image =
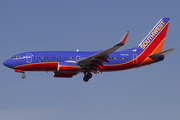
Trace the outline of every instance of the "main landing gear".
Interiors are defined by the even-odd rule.
[[[84,72],[84,79],[83,77],[84,82],[88,82],[91,77],[92,77],[92,73],[88,72]]]

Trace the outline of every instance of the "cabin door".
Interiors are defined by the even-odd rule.
[[[137,64],[138,63],[137,54],[133,54],[133,64]]]
[[[26,56],[26,61],[27,63],[31,63],[32,61],[32,53],[27,53]]]

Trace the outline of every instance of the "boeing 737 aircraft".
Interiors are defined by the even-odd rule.
[[[15,69],[15,72],[19,72],[23,74],[22,78],[25,78],[25,71],[52,71],[54,72],[53,76],[56,77],[69,78],[80,73],[84,73],[84,78],[82,79],[86,82],[92,77],[92,73],[96,74],[100,72],[120,71],[139,67],[147,65],[158,62],[163,60],[166,54],[170,53],[172,51],[176,49],[174,48],[164,51],[162,51],[170,19],[171,18],[162,18],[148,34],[142,41],[140,44],[133,48],[118,52],[114,52],[119,48],[124,45],[128,36],[129,32],[126,32],[118,44],[114,45],[114,46],[103,51],[89,52],[84,52],[76,51],[72,52],[62,51],[47,51],[31,52],[27,52],[18,54],[7,60],[2,63],[6,66],[10,68]]]

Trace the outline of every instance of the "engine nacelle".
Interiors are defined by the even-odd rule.
[[[64,73],[54,72],[53,76],[56,77],[58,77],[69,78],[73,77],[74,74],[72,73]]]
[[[53,76],[56,77],[70,78],[77,74],[78,72],[78,70],[82,69],[76,64],[78,63],[68,62],[63,62],[58,64],[58,68],[56,72],[54,72]]]
[[[59,63],[58,66],[58,71],[63,72],[76,72],[81,68],[76,64],[78,63],[64,62],[63,63]]]

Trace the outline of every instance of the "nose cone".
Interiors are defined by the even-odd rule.
[[[7,61],[5,61],[4,60],[3,65],[7,66]]]
[[[12,62],[11,64],[10,60],[7,60],[3,62],[3,66],[4,65],[11,68],[12,66]]]

